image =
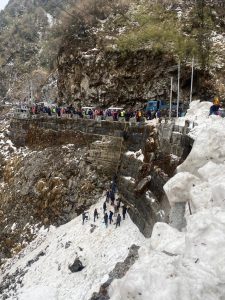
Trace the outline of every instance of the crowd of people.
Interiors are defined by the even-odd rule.
[[[46,114],[49,116],[56,116],[62,118],[64,117],[69,118],[83,118],[95,120],[104,120],[111,119],[112,121],[116,121],[123,120],[129,122],[132,117],[138,122],[144,117],[149,120],[153,118],[160,117],[162,112],[158,111],[154,113],[150,111],[147,112],[143,109],[133,109],[113,108],[102,109],[100,108],[90,108],[92,107],[86,108],[87,107],[81,108],[76,108],[71,105],[66,107],[52,106],[53,107],[45,106],[41,106],[35,105],[30,108],[30,114],[33,115],[42,114]]]
[[[113,180],[111,187],[111,188],[106,191],[106,196],[102,209],[103,213],[102,216],[102,220],[106,227],[106,228],[110,225],[114,224],[116,228],[120,226],[121,222],[121,221],[126,219],[127,209],[127,207],[124,203],[123,205],[120,199],[116,199],[116,187],[115,180]],[[82,222],[83,226],[86,221],[90,220],[89,212],[85,210],[82,214]],[[100,214],[97,208],[94,209],[93,220],[95,223],[96,219],[100,219]]]
[[[169,116],[169,110],[160,110],[154,111],[146,110],[145,108],[141,109],[136,109],[128,108],[130,109],[116,108],[106,108],[106,109],[90,107],[84,107],[76,108],[72,105],[66,106],[67,107],[54,105],[48,106],[43,104],[39,105],[38,103],[24,109],[21,109],[22,112],[26,111],[32,116],[42,116],[46,115],[50,117],[65,118],[83,118],[93,120],[101,120],[120,121],[124,121],[128,122],[132,120],[138,122],[145,120],[149,120],[162,117]]]

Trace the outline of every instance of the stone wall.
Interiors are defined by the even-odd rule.
[[[144,145],[146,137],[153,127],[142,124],[120,122],[100,121],[81,119],[67,119],[55,118],[22,119],[14,118],[11,123],[10,128],[10,136],[13,142],[17,146],[27,146],[33,149],[44,149],[47,147],[68,144],[75,144],[81,147],[85,146],[89,149],[86,156],[86,160],[99,171],[104,173],[112,177],[117,171],[119,167],[121,154],[126,150],[137,151]]]
[[[67,119],[55,118],[22,119],[13,119],[10,126],[10,137],[16,146],[37,146],[42,145],[44,139],[44,147],[46,143],[52,145],[74,143],[79,142],[89,144],[97,140],[101,139],[102,136],[109,136],[123,138],[125,133],[126,147],[134,151],[137,151],[143,143],[143,136],[148,130],[148,126],[143,124],[127,123],[123,122],[99,121],[83,119]]]

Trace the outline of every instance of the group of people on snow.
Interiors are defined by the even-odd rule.
[[[125,204],[121,205],[121,201],[120,198],[116,199],[115,195],[116,191],[116,184],[114,179],[111,186],[111,188],[106,191],[106,198],[103,204],[103,221],[106,227],[107,228],[109,224],[115,224],[116,228],[121,224],[122,218],[123,216],[123,220],[125,220],[127,212],[127,207]],[[86,219],[87,221],[89,218],[89,212],[84,211],[82,214],[82,224],[84,224]],[[100,214],[99,213],[96,207],[94,210],[94,222],[98,219]],[[121,218],[121,214],[122,212],[122,216]]]

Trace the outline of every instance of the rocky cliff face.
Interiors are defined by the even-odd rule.
[[[84,53],[80,52],[74,55],[74,49],[65,49],[59,60],[59,76],[58,87],[60,91],[60,96],[64,99],[81,99],[82,102],[91,105],[99,104],[106,107],[112,105],[133,106],[138,103],[143,106],[146,103],[147,99],[160,97],[164,98],[168,98],[170,83],[170,76],[176,77],[177,68],[175,61],[170,56],[155,55],[150,51],[142,50],[125,54],[125,55],[118,51],[105,51],[98,49],[90,50]],[[187,98],[190,78],[190,69],[185,68],[182,73],[182,97]],[[174,97],[176,94],[176,82],[174,88]]]
[[[168,51],[152,51],[151,46],[140,46],[138,50],[131,48],[125,54],[117,45],[118,39],[131,28],[135,30],[140,25],[134,17],[144,4],[131,0],[108,3],[97,0],[96,5],[87,3],[76,5],[77,1],[64,1],[59,4],[41,0],[33,1],[20,1],[14,0],[9,2],[5,10],[0,13],[0,63],[1,67],[0,96],[18,100],[31,98],[31,89],[35,97],[39,98],[71,102],[76,100],[88,104],[95,104],[99,103],[104,106],[113,104],[134,105],[138,102],[142,107],[146,99],[159,97],[167,99],[170,91],[170,76],[174,77],[174,99],[177,94],[177,57]],[[202,72],[198,62],[195,69],[194,90],[194,97],[208,98],[217,93],[225,95],[223,82],[224,66],[224,49],[225,39],[223,31],[225,25],[222,1],[204,1],[210,8],[214,17],[215,25],[209,34],[213,46],[214,60],[208,72]],[[165,1],[159,2],[180,17],[185,28],[190,22],[190,12],[196,1]],[[190,59],[182,61],[181,76],[181,99],[188,100],[190,87],[191,66]]]
[[[1,138],[1,142],[0,203],[0,261],[17,253],[31,241],[42,226],[48,227],[52,225],[58,226],[69,221],[86,209],[92,204],[98,201],[106,187],[107,177],[102,173],[97,175],[95,170],[85,159],[87,147],[78,137],[76,143],[70,144],[65,139],[69,136],[64,133],[64,140],[58,136],[47,135],[56,139],[53,146],[50,140],[38,140],[38,137],[43,139],[43,128],[40,136],[40,131],[33,129],[33,133],[29,132],[30,143],[29,148],[15,148],[9,138],[7,131],[7,123],[3,123],[6,125],[2,129]],[[37,137],[32,139],[31,135]]]
[[[75,25],[73,33],[64,40],[63,45],[60,50],[58,60],[58,68],[59,74],[58,85],[60,98],[69,102],[73,100],[81,101],[84,104],[108,106],[112,104],[130,106],[137,104],[143,107],[147,99],[158,98],[169,99],[170,89],[170,78],[173,77],[173,96],[175,100],[177,96],[177,55],[166,50],[162,51],[156,51],[152,49],[151,44],[143,47],[139,46],[138,49],[132,49],[133,45],[126,45],[126,50],[125,52],[118,48],[118,40],[133,26],[135,36],[135,28],[142,25],[135,21],[135,15],[140,7],[138,9],[134,4],[117,14],[107,16],[104,20],[98,20],[93,27],[89,23],[85,23],[85,19],[81,19],[82,31],[77,30]],[[223,34],[224,18],[220,11],[221,1],[213,3],[206,3],[212,10],[216,20],[220,20],[218,24],[215,20],[215,27],[219,30],[208,33],[214,57],[209,69],[203,72],[198,62],[195,66],[193,97],[209,100],[216,93],[223,95],[225,90],[221,78],[224,68],[223,53],[225,38]],[[179,15],[182,20],[182,26],[188,26],[191,16],[190,12],[195,4],[190,1],[182,1],[170,3],[172,1],[162,1],[163,5]],[[190,92],[191,70],[191,65],[190,60],[182,61],[181,70],[181,85],[180,98],[184,101],[188,101]]]

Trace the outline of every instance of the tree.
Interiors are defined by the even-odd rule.
[[[130,51],[137,50],[141,48],[149,48],[154,53],[170,53],[180,59],[178,60],[186,60],[192,58],[196,51],[195,39],[191,36],[184,33],[182,29],[182,25],[176,13],[168,10],[164,5],[155,4],[150,6],[146,10],[146,7],[138,11],[134,18],[134,23],[139,25],[131,27],[131,29],[119,37],[117,45],[121,51]]]
[[[192,25],[191,35],[195,38],[197,46],[197,53],[198,59],[202,69],[205,71],[205,70],[209,69],[211,60],[212,58],[212,39],[211,41],[212,32],[215,26],[215,24],[213,16],[211,7],[207,5],[205,0],[196,0],[196,3],[192,11],[191,16],[191,27]]]

